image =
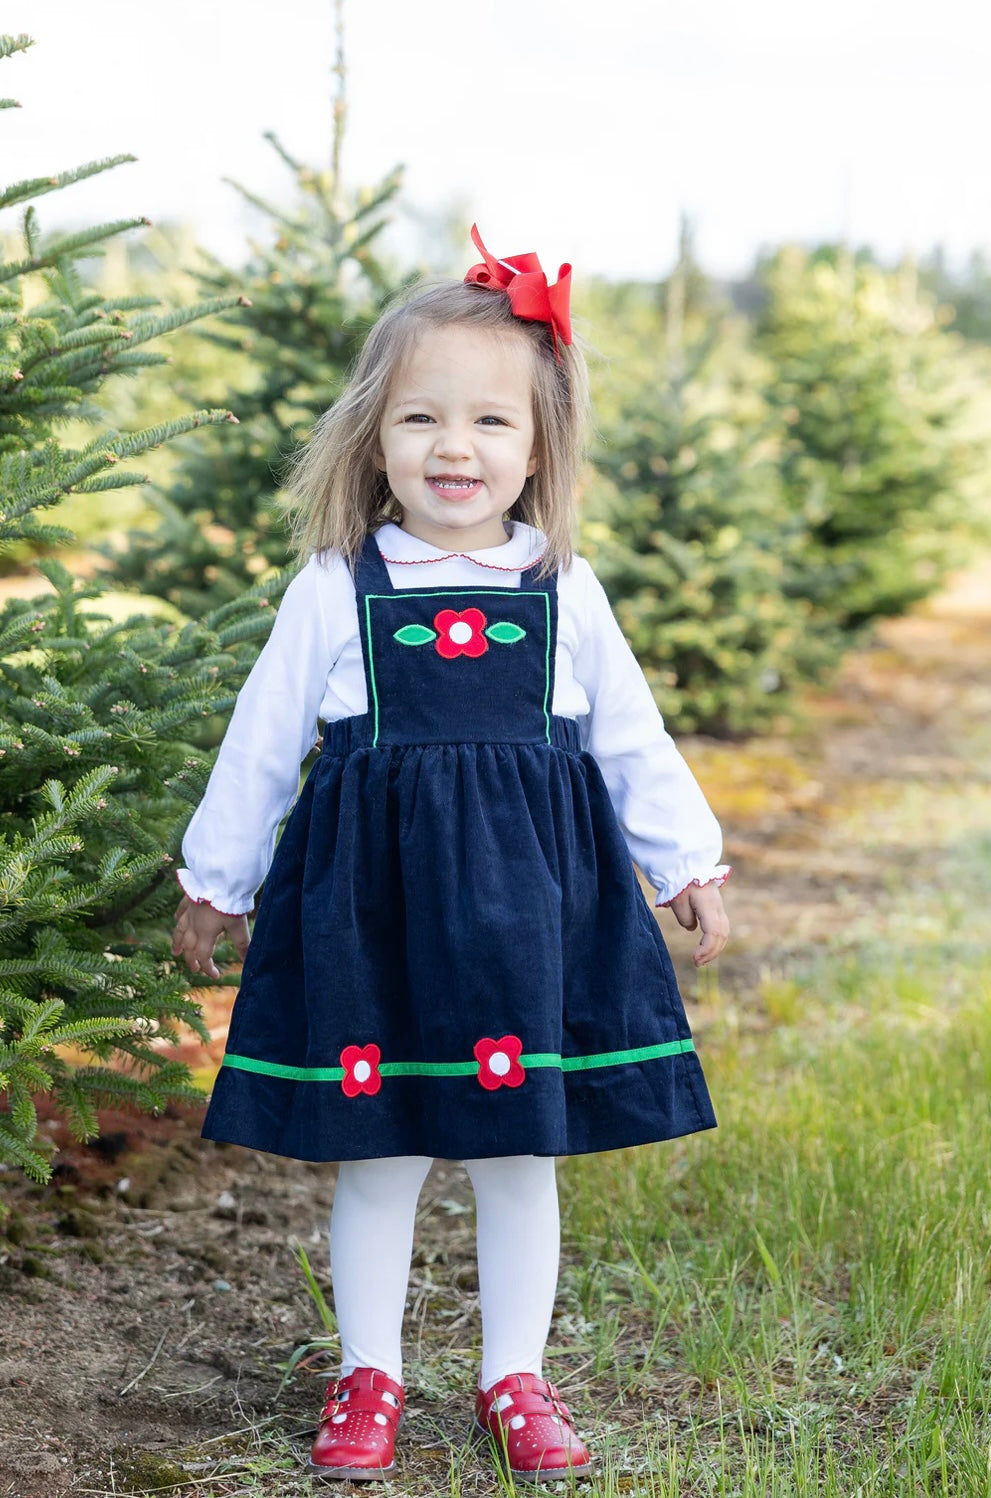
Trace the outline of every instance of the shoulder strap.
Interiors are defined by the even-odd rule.
[[[544,553],[542,552],[535,562],[521,572],[520,581],[520,590],[536,591],[556,593],[557,589],[557,570],[538,580],[536,574]]]
[[[365,538],[355,569],[355,589],[357,595],[392,593],[396,591],[390,578],[387,567],[379,549],[374,533],[369,532]]]

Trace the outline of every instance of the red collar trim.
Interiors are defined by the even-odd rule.
[[[546,549],[531,561],[527,561],[522,567],[505,567],[480,561],[469,554],[453,552],[434,557],[400,559],[387,557],[384,553],[380,553],[384,561],[399,565],[420,565],[460,558],[472,561],[474,565],[491,570],[497,570],[509,572],[520,572],[534,566],[545,554]]]

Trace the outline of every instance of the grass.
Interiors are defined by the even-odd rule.
[[[808,985],[809,1009],[801,1022],[714,1046],[706,1059],[722,1127],[667,1153],[649,1150],[564,1164],[567,1238],[585,1251],[565,1276],[566,1292],[598,1368],[620,1391],[636,1389],[657,1412],[651,1479],[634,1491],[663,1494],[991,1494],[990,1160],[991,995],[984,962],[951,973],[965,998],[954,1006],[935,1001],[947,988],[945,965],[881,969],[847,960],[825,963]],[[632,1491],[605,1479],[602,1493]],[[563,1378],[569,1355],[556,1355]]]

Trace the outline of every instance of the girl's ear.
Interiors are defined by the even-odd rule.
[[[532,476],[537,471],[538,465],[538,456],[535,448],[529,458],[526,470],[527,477]]]

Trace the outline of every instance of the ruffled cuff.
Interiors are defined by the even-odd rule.
[[[686,889],[692,887],[702,887],[715,883],[720,889],[733,872],[732,865],[718,865],[707,877],[690,879],[681,889],[670,895],[666,899],[662,898],[664,891],[659,891],[655,904],[655,908],[667,907]]]
[[[250,913],[254,906],[254,895],[247,896],[247,905],[241,898],[223,900],[225,905],[234,904],[243,907],[236,910],[225,909],[213,898],[198,885],[191,871],[186,868],[178,868],[176,872],[176,877],[184,893],[196,904],[208,904],[219,913],[232,917]]]

